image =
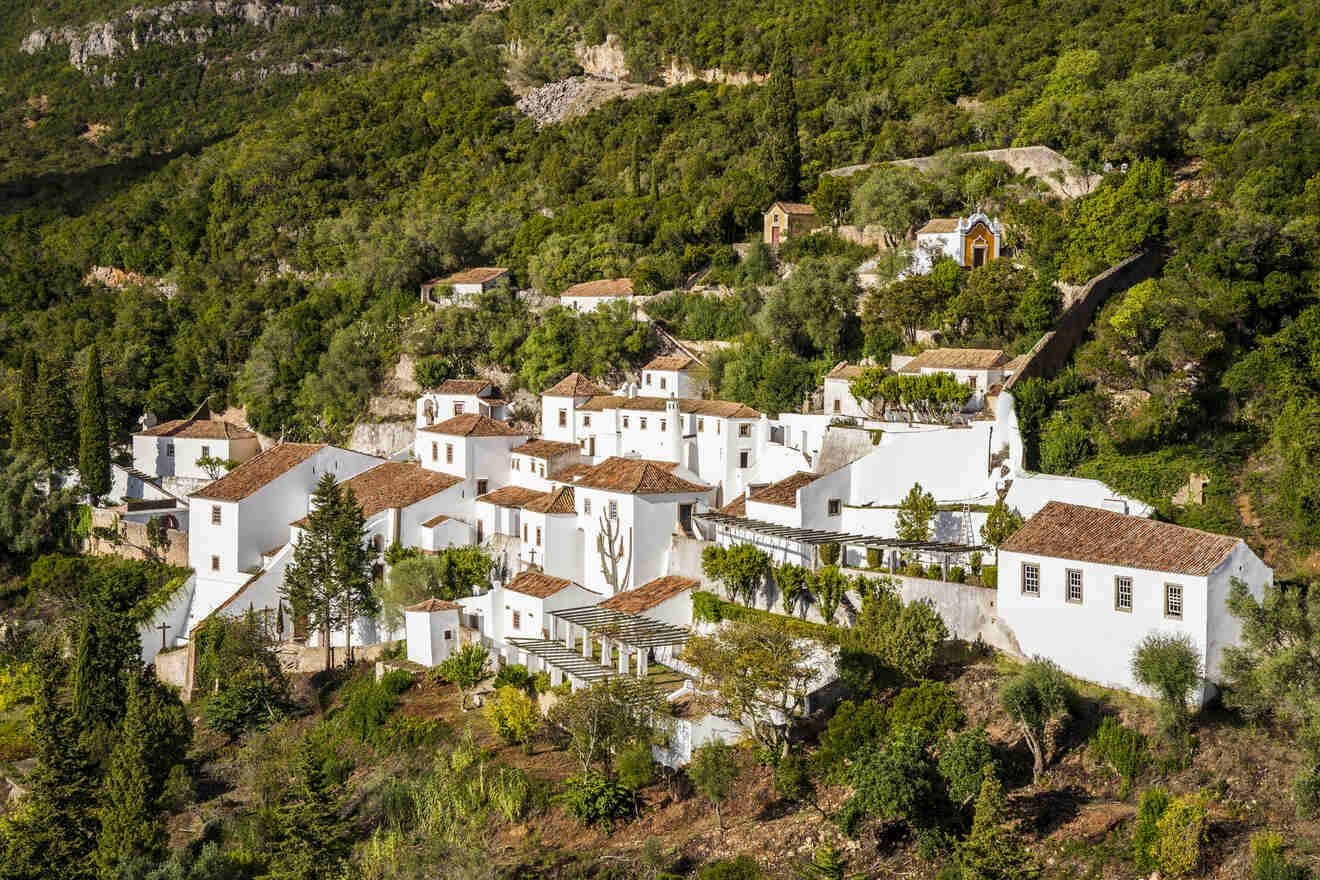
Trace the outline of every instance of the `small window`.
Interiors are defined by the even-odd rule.
[[[700,433],[704,432],[704,419],[699,418],[697,421],[697,432]]]
[[[1066,572],[1066,601],[1075,604],[1081,604],[1083,600],[1083,574],[1081,570],[1069,569]]]
[[[622,424],[623,428],[629,428],[629,418],[626,414],[622,418]]]
[[[751,424],[739,424],[738,437],[751,437]]]
[[[833,412],[837,413],[841,412],[841,401],[836,398],[833,402]]]
[[[591,419],[590,415],[585,415],[583,418],[583,427],[590,427],[591,423]]]
[[[558,412],[558,427],[567,427],[567,409],[560,409]]]
[[[528,534],[529,526],[524,522],[522,532],[523,530],[522,538],[525,543],[528,539]]]
[[[715,432],[717,435],[721,433],[721,422],[717,421],[715,424],[716,430]]]
[[[512,612],[512,625],[514,629],[519,629],[521,625],[521,616],[520,611],[516,610]]]
[[[662,432],[666,431],[666,420],[662,419],[659,422],[659,430]]]
[[[583,503],[583,515],[591,515],[591,500],[588,498],[584,498]]]
[[[748,450],[739,451],[739,468],[746,469],[749,465],[750,454]]]
[[[640,427],[643,431],[647,428],[647,418],[642,416],[639,420]]]
[[[827,516],[836,516],[840,515],[841,509],[841,499],[829,499],[827,502]]]
[[[220,525],[222,521],[222,513],[220,505],[212,505],[211,510],[211,523],[214,525]]]
[[[476,486],[477,495],[480,496],[487,494],[488,488],[488,479],[478,479]]]
[[[512,469],[516,471],[521,470],[521,461],[517,456],[513,456],[511,463]]]
[[[447,464],[452,464],[454,459],[453,452],[453,445],[449,443],[446,443],[446,454],[445,459]]]
[[[546,474],[545,466],[543,463],[539,465],[539,475],[545,478]]]
[[[1040,596],[1040,569],[1038,564],[1034,563],[1022,563],[1022,571],[1021,590],[1022,594],[1032,596]]]
[[[644,374],[644,384],[648,385],[648,386],[652,384],[652,376],[649,372]]]
[[[618,519],[618,512],[617,501],[611,499],[608,504],[609,519]]]
[[[217,555],[211,555],[211,570],[216,571],[220,570],[220,557]]]
[[[444,640],[448,641],[453,639],[452,635],[452,631],[446,630],[444,633]]]
[[[1183,587],[1178,584],[1165,584],[1165,617],[1173,619],[1182,619],[1183,615]]]
[[[167,457],[172,458],[174,457],[175,453],[174,447],[172,443],[167,443],[166,447],[166,451]]]
[[[384,549],[384,539],[382,535],[378,534],[373,536],[372,541],[372,547],[377,553]]]
[[[210,458],[210,447],[205,445],[201,446],[201,457],[206,458]]]
[[[431,448],[431,461],[438,461],[438,443],[432,441]]]
[[[659,386],[662,390],[666,389],[667,385],[667,381],[665,377],[661,377],[659,382]]]
[[[455,416],[460,415],[464,413],[464,402],[455,402],[453,405],[453,412]]]
[[[541,546],[542,542],[542,528],[537,526],[536,531],[536,546]]]
[[[1133,605],[1133,585],[1132,578],[1127,576],[1115,576],[1115,609],[1120,611],[1131,612]]]

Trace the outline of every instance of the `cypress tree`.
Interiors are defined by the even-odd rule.
[[[791,51],[786,30],[781,35],[771,66],[767,99],[765,157],[766,179],[777,199],[796,199],[800,193],[801,151],[798,136],[798,111],[794,88]]]
[[[24,352],[18,380],[17,395],[11,417],[10,449],[17,452],[38,448],[39,443],[34,416],[34,408],[38,395],[38,363],[34,349],[30,348]]]
[[[83,488],[94,502],[109,493],[111,486],[110,440],[102,373],[98,347],[94,342],[89,351],[88,362],[82,398],[78,467]]]
[[[76,415],[66,367],[63,361],[47,359],[40,363],[36,404],[32,407],[33,421],[29,423],[40,438],[41,455],[47,468],[52,471],[66,470],[77,464]]]
[[[286,570],[281,596],[291,602],[295,616],[306,615],[310,627],[321,631],[325,649],[325,669],[331,668],[331,649],[330,638],[333,631],[343,624],[344,608],[336,574],[338,549],[337,540],[342,531],[342,494],[331,473],[325,473],[319,481],[311,499],[312,511],[307,518],[307,525],[295,548],[293,559]]]
[[[107,880],[113,880],[121,862],[134,857],[160,858],[165,850],[165,834],[151,792],[152,787],[150,753],[152,748],[143,714],[143,703],[139,676],[131,675],[128,684],[128,695],[123,718],[104,784],[100,812],[100,833],[96,858],[101,876]]]
[[[1038,875],[1031,857],[1026,850],[1008,810],[1008,804],[1001,784],[993,768],[988,765],[984,770],[983,782],[975,805],[975,812],[971,832],[961,845],[958,854],[962,880],[1028,880]]]
[[[639,151],[639,136],[634,136],[631,147],[631,160],[630,164],[631,178],[631,195],[635,197],[639,196],[641,191],[641,175]]]

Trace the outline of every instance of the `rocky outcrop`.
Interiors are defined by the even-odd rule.
[[[32,54],[60,46],[68,46],[70,64],[82,72],[99,59],[110,60],[125,51],[135,51],[148,44],[177,45],[205,42],[215,35],[217,19],[231,19],[256,27],[269,30],[279,20],[327,14],[336,15],[342,11],[338,5],[314,6],[298,6],[254,0],[235,2],[228,0],[177,0],[162,6],[134,7],[114,19],[77,26],[50,27],[32,31],[21,41],[21,51]]]
[[[661,74],[663,81],[669,86],[679,85],[697,81],[737,86],[743,86],[766,81],[768,77],[764,74],[740,72],[727,72],[717,68],[697,69],[685,64],[681,64],[675,59],[671,59],[669,65]]]
[[[347,448],[353,451],[384,457],[392,455],[410,446],[415,436],[415,426],[413,420],[374,423],[362,422],[355,425]]]
[[[627,79],[630,74],[620,37],[609,33],[603,43],[592,45],[578,43],[575,47],[576,59],[587,75],[614,81]],[[740,86],[762,82],[767,78],[764,74],[724,71],[718,68],[698,69],[671,57],[667,65],[659,74],[667,87],[697,81]]]
[[[657,91],[658,87],[608,80],[586,76],[578,76],[553,82],[529,91],[517,103],[517,108],[532,118],[538,128],[584,115],[596,107],[615,98],[629,99],[650,92]]]

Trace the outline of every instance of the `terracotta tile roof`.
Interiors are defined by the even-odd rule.
[[[480,414],[466,413],[451,418],[443,422],[422,428],[424,432],[455,436],[518,436],[518,432],[505,423]]]
[[[1000,549],[1012,552],[1195,576],[1207,576],[1220,565],[1241,541],[1236,538],[1097,508],[1051,501],[1025,523]]]
[[[578,476],[575,486],[632,494],[656,494],[697,493],[709,491],[709,486],[689,482],[674,475],[671,471],[676,463],[617,457],[611,457]]]
[[[452,475],[426,469],[416,462],[385,462],[340,483],[342,490],[351,488],[354,492],[364,517],[369,517],[382,510],[393,508],[405,508],[463,482],[460,478]]]
[[[490,400],[503,400],[502,393],[491,382],[481,379],[466,379],[452,378],[446,380],[432,390],[432,393],[456,395],[473,395]],[[481,394],[489,388],[489,393]]]
[[[717,510],[718,513],[729,516],[746,517],[746,494],[743,493]]]
[[[846,362],[841,362],[828,372],[824,378],[853,380],[859,377],[864,367],[858,364],[850,364]]]
[[[458,611],[462,611],[464,607],[457,603],[436,598],[431,598],[403,609],[408,612],[420,612],[429,613],[448,610]]]
[[[816,213],[814,208],[810,204],[791,202],[779,201],[772,204],[771,209],[777,207],[789,214],[800,215],[811,215]]]
[[[585,282],[573,285],[561,292],[560,297],[618,297],[631,295],[633,291],[633,284],[630,278],[615,278]]]
[[[248,439],[257,437],[255,433],[228,422],[209,419],[190,418],[168,421],[138,433],[138,436],[162,436],[192,439]]]
[[[314,455],[321,450],[327,448],[325,444],[295,443],[280,443],[250,458],[224,476],[194,493],[189,497],[230,502],[242,501]]]
[[[1015,357],[1002,367],[1005,371],[1015,373],[1021,370],[1025,365],[1029,359],[1029,355],[1023,354]]]
[[[486,267],[478,267],[460,271],[445,277],[433,279],[428,284],[465,284],[486,283],[508,273],[508,268]]]
[[[514,485],[509,485],[477,497],[476,501],[483,502],[498,506],[523,508],[528,504],[542,498],[550,493],[543,492]]]
[[[1010,360],[1001,349],[993,349],[936,348],[923,351],[902,367],[898,372],[907,373],[917,373],[923,368],[938,369],[990,369],[1004,367]]]
[[[592,469],[592,465],[584,463],[573,464],[552,473],[546,478],[554,482],[572,483],[580,475]]]
[[[524,509],[529,511],[546,514],[572,514],[576,513],[574,490],[572,486],[563,486],[553,491],[545,494],[541,497],[524,505]]]
[[[960,218],[932,218],[917,230],[917,235],[928,234],[945,234],[957,231],[960,222]]]
[[[507,589],[538,598],[547,598],[572,585],[573,581],[549,576],[539,572],[527,570],[520,573],[507,585]]]
[[[747,500],[752,501],[790,507],[796,507],[796,494],[798,489],[811,483],[818,479],[822,475],[800,471],[790,476],[769,485],[749,495]]]
[[[601,603],[597,607],[633,614],[639,614],[685,591],[699,587],[699,581],[675,575],[668,575],[656,579],[639,587],[619,593]]]
[[[671,356],[658,356],[644,366],[644,370],[678,371],[702,366],[698,361],[686,355],[675,355]]]
[[[534,439],[512,450],[512,453],[540,459],[549,459],[572,453],[580,453],[580,448],[577,444],[543,439]]]
[[[606,389],[601,387],[580,373],[572,372],[550,388],[543,392],[543,396],[576,397],[589,397],[608,393]]]
[[[648,412],[663,412],[670,398],[644,396],[630,397],[619,395],[600,395],[594,397],[578,408],[578,412],[594,412],[615,409]],[[681,413],[729,418],[758,419],[762,413],[744,404],[732,401],[680,398],[676,400]]]
[[[450,519],[448,515],[441,514],[421,524],[425,528],[432,528]]]

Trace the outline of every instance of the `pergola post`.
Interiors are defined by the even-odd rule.
[[[553,665],[549,665],[550,682],[552,687],[556,687],[563,683],[564,676],[563,671],[558,667]]]
[[[610,650],[611,646],[608,638],[602,636],[600,639],[600,663],[603,667],[610,668],[611,666]]]
[[[639,678],[645,679],[649,673],[648,666],[648,649],[642,648],[637,649],[637,674]]]
[[[618,672],[622,675],[627,675],[629,672],[629,652],[624,644],[620,642],[617,646],[617,660]]]
[[[583,631],[581,652],[584,659],[590,660],[592,652],[592,638],[590,632],[584,628]]]
[[[573,623],[569,622],[565,622],[566,635],[565,636],[565,648],[571,651],[574,647],[574,633],[575,627]]]

